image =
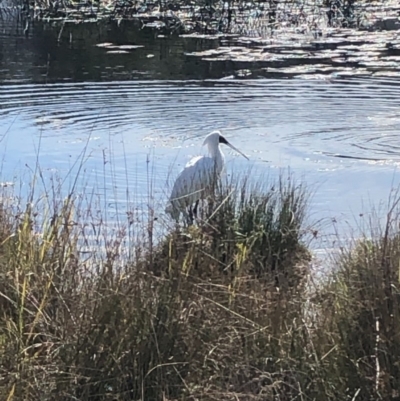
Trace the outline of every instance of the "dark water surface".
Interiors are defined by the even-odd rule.
[[[222,130],[230,140],[250,157],[251,163],[226,150],[228,172],[246,170],[252,166],[257,176],[276,177],[280,171],[290,169],[295,177],[306,182],[314,191],[311,219],[324,219],[320,229],[323,240],[330,244],[337,228],[345,235],[365,217],[358,216],[371,208],[370,203],[386,202],[393,188],[399,184],[397,167],[400,162],[400,86],[397,80],[389,77],[342,77],[332,74],[328,78],[298,79],[238,79],[236,63],[203,60],[188,54],[218,48],[219,40],[170,37],[159,37],[156,31],[104,24],[73,25],[60,34],[60,26],[37,25],[25,35],[12,13],[0,20],[0,143],[2,160],[1,181],[16,181],[39,160],[44,175],[49,177],[56,172],[62,177],[66,175],[86,146],[85,184],[107,189],[107,207],[125,210],[127,202],[144,206],[150,190],[160,211],[166,198],[169,182],[189,158],[201,152],[202,137],[215,128]],[[121,49],[95,46],[104,42],[145,46],[120,54]]]

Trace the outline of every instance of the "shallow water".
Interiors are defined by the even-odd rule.
[[[99,27],[86,27],[74,34],[70,42],[57,45],[54,30],[40,26],[26,37],[19,31],[2,30],[0,49],[0,142],[2,158],[1,181],[17,181],[22,176],[28,187],[27,171],[34,168],[37,159],[46,178],[57,172],[63,178],[72,170],[66,184],[73,185],[73,178],[78,166],[74,165],[87,145],[84,167],[85,185],[95,187],[109,209],[126,210],[127,205],[141,207],[149,202],[148,193],[152,193],[160,214],[168,192],[168,184],[190,157],[201,152],[202,137],[213,129],[220,129],[233,144],[249,156],[250,162],[226,150],[228,172],[246,170],[252,166],[257,176],[275,177],[288,169],[314,191],[310,221],[323,219],[319,226],[321,240],[316,247],[330,247],[338,229],[341,236],[349,235],[365,219],[371,203],[387,202],[393,188],[399,184],[397,166],[400,162],[400,86],[395,79],[371,77],[360,78],[298,79],[220,79],[232,73],[227,67],[185,56],[185,52],[209,49],[217,46],[215,41],[202,41],[186,38],[154,38],[154,33],[132,30],[124,35],[114,30],[99,33]],[[105,54],[105,49],[94,45],[106,41],[145,45],[129,54]]]

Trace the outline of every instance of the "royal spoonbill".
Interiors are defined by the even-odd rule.
[[[219,131],[214,131],[206,136],[203,145],[207,145],[209,154],[208,156],[199,156],[192,158],[178,176],[175,182],[169,200],[169,204],[165,210],[174,220],[179,221],[180,212],[193,220],[193,215],[187,215],[187,210],[196,202],[195,210],[197,207],[199,200],[208,195],[216,181],[220,176],[224,168],[225,158],[220,148],[219,144],[224,144],[230,147],[247,159],[249,158],[226,140]]]

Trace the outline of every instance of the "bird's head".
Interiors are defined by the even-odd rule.
[[[210,153],[211,153],[218,148],[219,144],[224,144],[228,146],[240,154],[247,159],[249,158],[246,156],[240,151],[227,141],[226,138],[221,135],[220,131],[214,131],[209,134],[206,137],[204,141],[203,146],[206,145],[208,146]]]
[[[214,131],[209,134],[206,137],[202,146],[207,145],[210,147],[216,148],[219,144],[220,143],[225,143],[227,142],[225,138],[221,135],[220,131]],[[225,142],[221,142],[223,141],[225,141]],[[222,141],[221,140],[222,137]]]

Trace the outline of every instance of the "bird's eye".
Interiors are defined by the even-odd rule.
[[[219,143],[228,144],[228,142],[224,137],[220,135],[219,138]]]

